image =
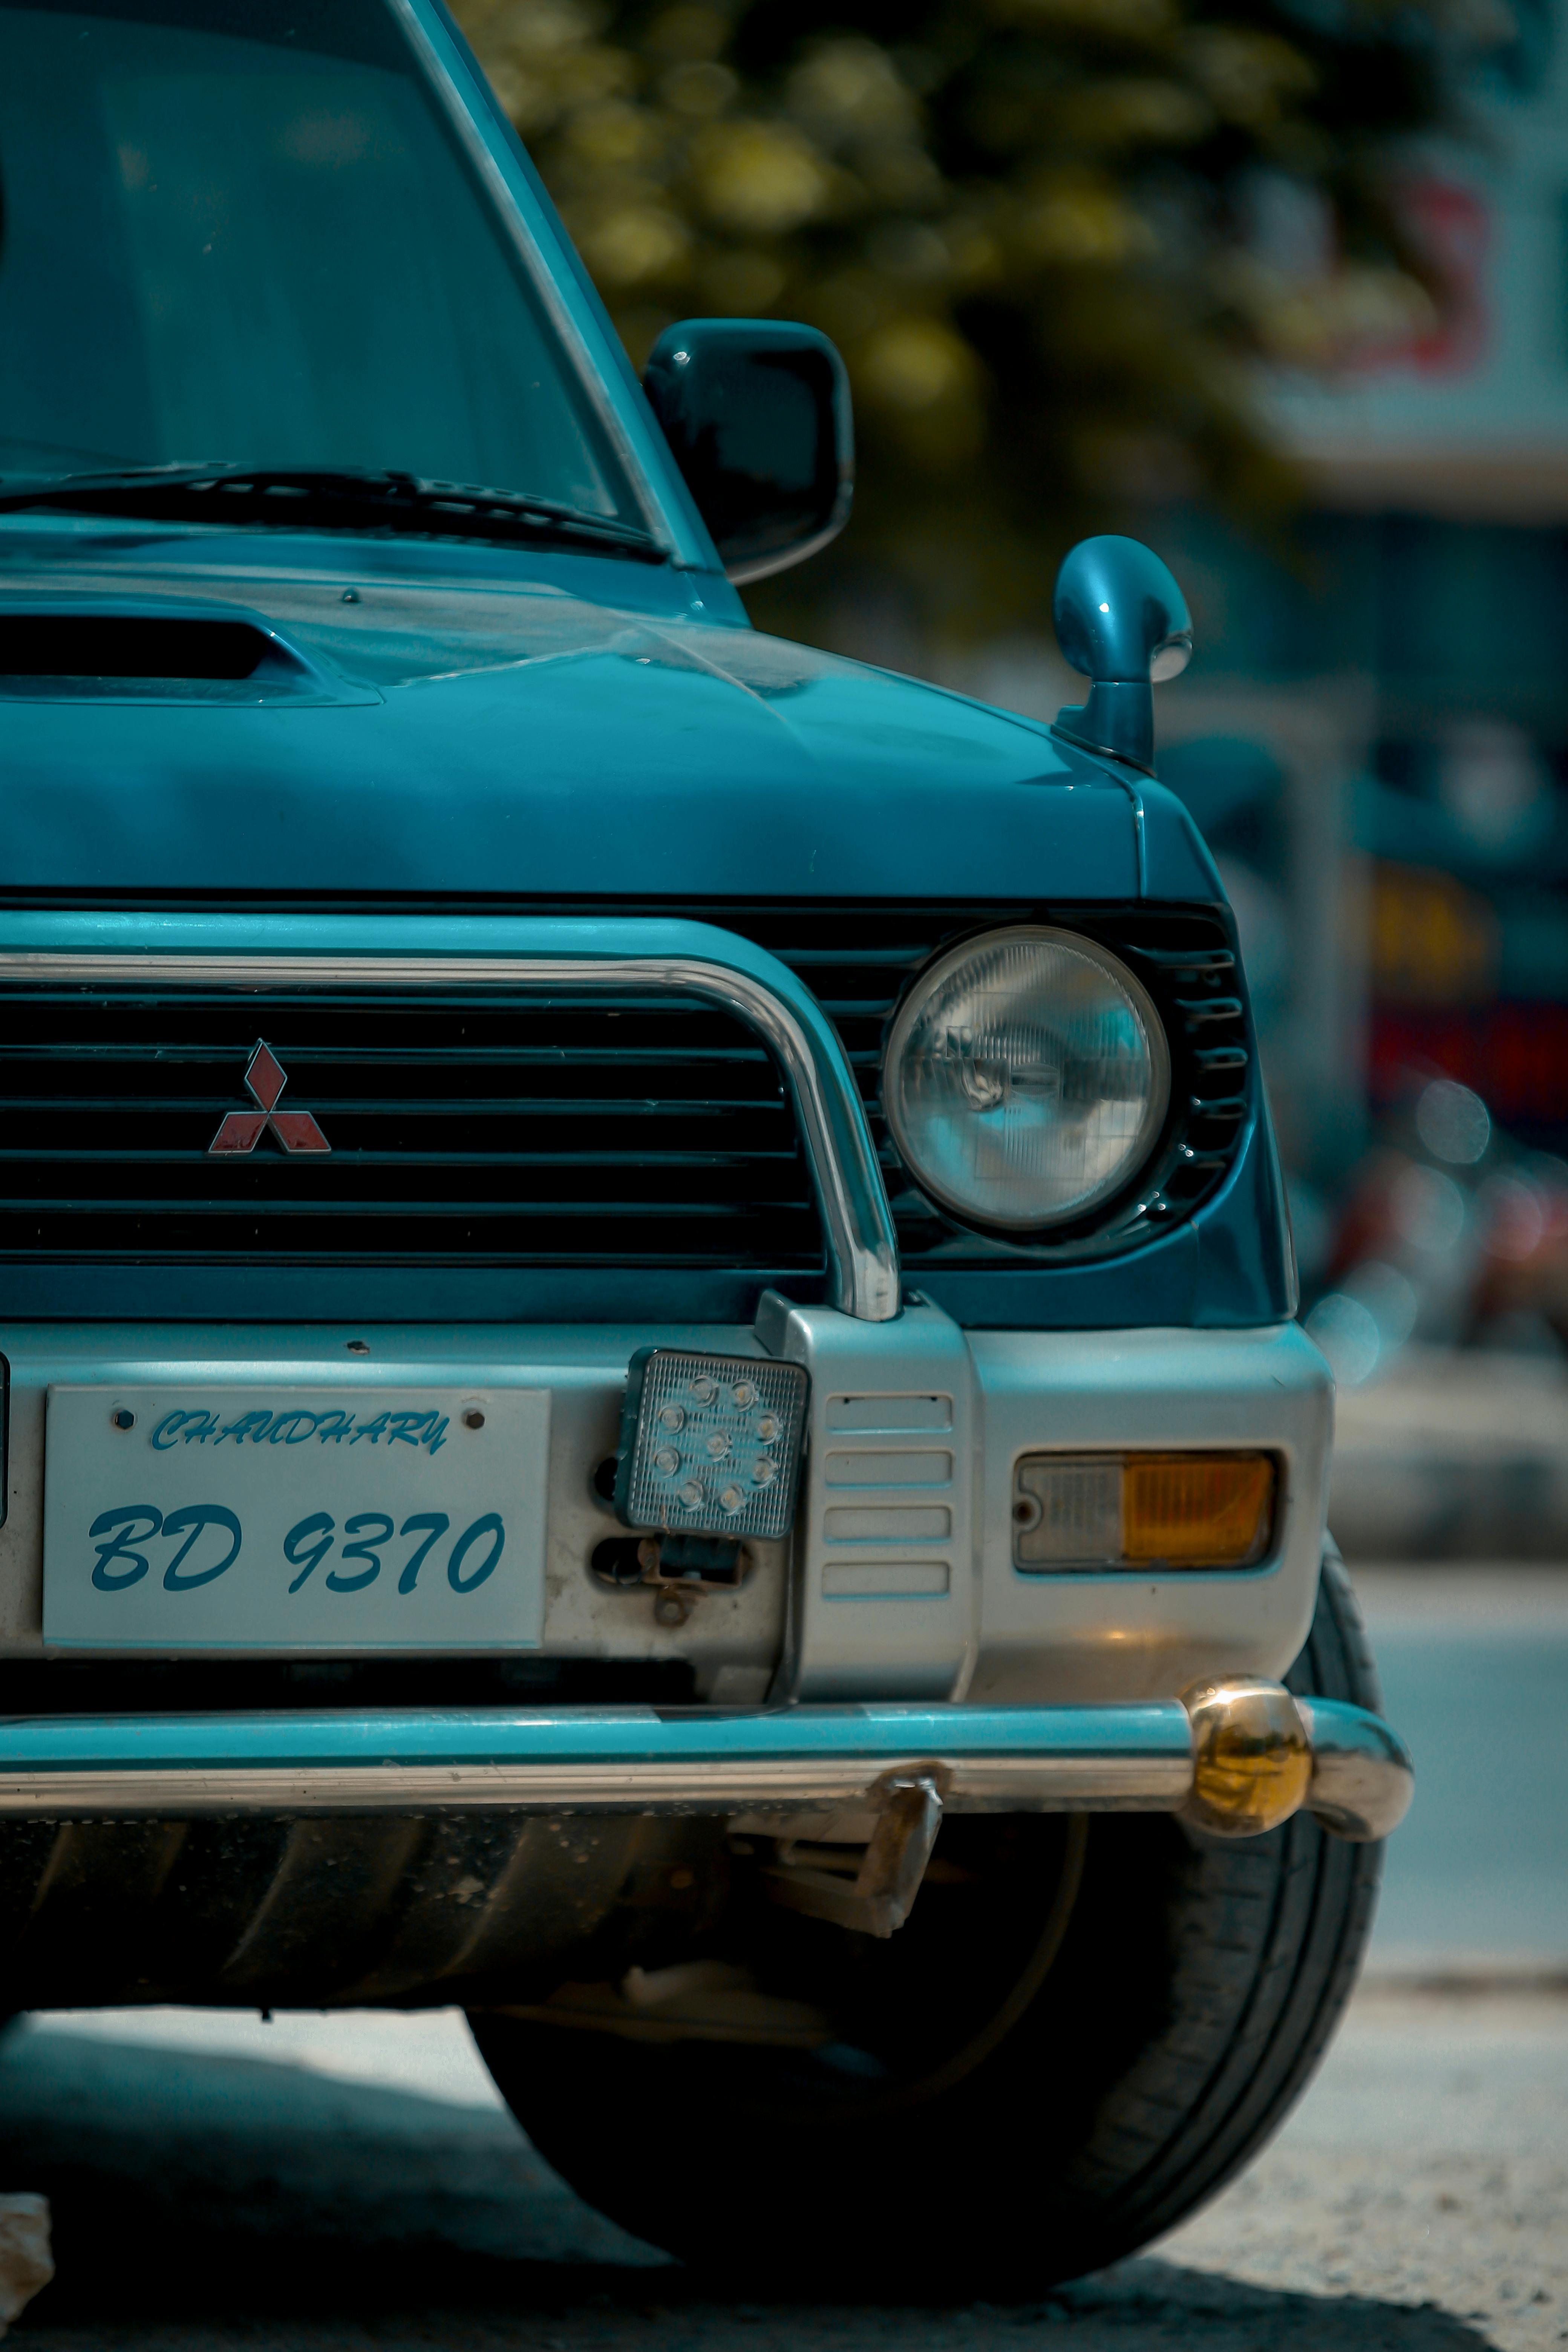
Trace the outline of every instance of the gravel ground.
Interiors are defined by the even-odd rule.
[[[1360,2343],[1375,2310],[1384,2313],[1391,2343],[1448,2341],[1472,2332],[1506,2352],[1539,2352],[1568,2343],[1568,1991],[1427,1991],[1376,1980],[1363,1989],[1319,2077],[1271,2149],[1215,2203],[1163,2242],[1161,2255],[1209,2275],[1268,2289],[1280,2305],[1302,2296],[1339,2298],[1336,2341]]]
[[[1450,2352],[1482,2345],[1531,2352],[1568,2345],[1568,1988],[1421,1989],[1375,1980],[1363,1990],[1321,2075],[1271,2150],[1215,2205],[1145,2256],[1028,2307],[827,2307],[790,2303],[788,2250],[747,2305],[710,2301],[682,2273],[588,2212],[552,2177],[499,2107],[458,2019],[194,2018],[187,2011],[29,2021],[0,2047],[0,2133],[10,2186],[44,2188],[55,2201],[59,2275],[17,2331],[61,2352],[357,2352],[416,2345],[458,2352],[711,2352],[741,2343],[760,2352],[942,2352],[1071,2342],[1073,2352],[1173,2352],[1199,2327],[1209,2352]],[[940,2226],[940,2183],[910,2226]]]

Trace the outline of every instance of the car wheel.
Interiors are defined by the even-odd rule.
[[[1310,2076],[1348,1999],[1372,1922],[1382,1848],[1340,1842],[1303,1814],[1263,1837],[1225,1843],[1168,1816],[949,1818],[909,1925],[885,1942],[746,1900],[742,1878],[712,1948],[744,1965],[763,1991],[809,2004],[831,2031],[814,2050],[684,2040],[657,2044],[484,2012],[471,2020],[479,2048],[524,2130],[580,2195],[639,2237],[703,2266],[817,2290],[834,2279],[860,2292],[1027,2294],[1111,2262],[1176,2224],[1230,2179],[1277,2127]],[[1348,1577],[1330,1549],[1310,1638],[1288,1681],[1296,1692],[1379,1706],[1375,1673]]]

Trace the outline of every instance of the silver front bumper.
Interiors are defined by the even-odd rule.
[[[11,1370],[9,1514],[0,1534],[0,1659],[43,1655],[41,1591],[45,1402],[50,1384],[173,1382],[301,1387],[458,1389],[477,1398],[521,1387],[549,1390],[551,1444],[542,1650],[555,1659],[689,1664],[698,1700],[742,1706],[784,1701],[889,1701],[1047,1706],[1170,1699],[1205,1675],[1284,1674],[1312,1619],[1321,1550],[1332,1397],[1326,1363],[1295,1325],[1242,1331],[966,1332],[934,1308],[914,1302],[889,1323],[781,1303],[752,1331],[742,1327],[139,1327],[121,1325],[0,1327]],[[733,1353],[777,1352],[805,1363],[813,1376],[806,1465],[791,1541],[759,1547],[740,1589],[704,1592],[683,1624],[661,1621],[649,1591],[614,1591],[591,1570],[596,1547],[623,1533],[594,1486],[594,1471],[615,1449],[628,1357],[648,1340]],[[1013,1562],[1013,1466],[1026,1452],[1182,1446],[1266,1448],[1280,1465],[1279,1506],[1270,1553],[1252,1570],[1215,1572],[1022,1573]]]
[[[0,1815],[46,1817],[504,1810],[561,1814],[608,1811],[784,1818],[805,1813],[878,1813],[890,1787],[928,1781],[946,1811],[1178,1811],[1202,1804],[1205,1764],[1203,1727],[1179,1701],[1053,1708],[797,1707],[729,1716],[640,1708],[513,1712],[494,1710],[10,1720],[0,1724]],[[1311,1758],[1300,1801],[1334,1832],[1358,1841],[1381,1837],[1399,1821],[1410,1799],[1410,1760],[1386,1725],[1355,1706],[1316,1699],[1294,1710],[1283,1693],[1262,1686]],[[1228,1833],[1246,1834],[1297,1809],[1292,1801],[1262,1822],[1238,1811]],[[1257,1697],[1259,1685],[1237,1685],[1233,1715]]]

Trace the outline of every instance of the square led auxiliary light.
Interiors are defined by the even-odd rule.
[[[614,1501],[617,1515],[628,1528],[674,1534],[710,1534],[737,1538],[777,1538],[786,1534],[792,1523],[804,1434],[808,1377],[803,1367],[771,1360],[712,1355],[663,1348],[644,1348],[631,1358],[622,1418]]]

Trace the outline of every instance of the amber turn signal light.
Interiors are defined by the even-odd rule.
[[[1071,1455],[1039,1454],[1023,1456],[1016,1466],[1013,1504],[1015,1563],[1021,1570],[1240,1569],[1257,1564],[1269,1549],[1274,1523],[1279,1473],[1273,1456],[1258,1452],[1129,1452]]]

